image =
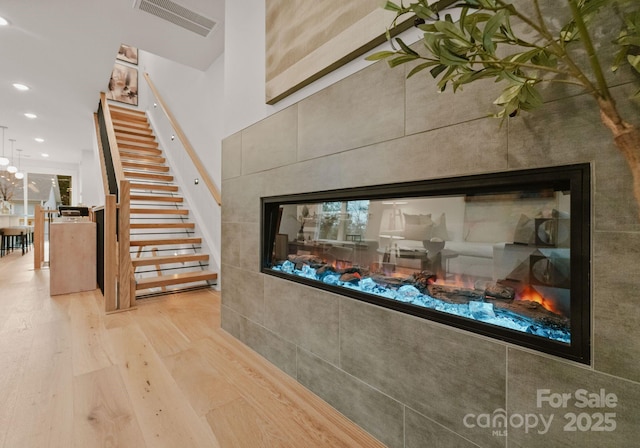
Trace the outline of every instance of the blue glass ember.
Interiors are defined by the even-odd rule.
[[[571,333],[567,321],[560,316],[555,316],[550,312],[543,310],[550,317],[545,319],[533,318],[500,306],[501,301],[486,300],[482,292],[470,293],[470,297],[475,298],[463,303],[450,303],[435,297],[411,285],[381,285],[369,276],[352,275],[346,282],[342,274],[332,271],[325,271],[319,275],[315,269],[307,264],[302,265],[301,269],[296,269],[296,265],[289,260],[271,267],[276,271],[358,291],[376,296],[473,320],[500,327],[538,336],[567,344],[571,344]],[[542,307],[537,303],[524,300],[516,300],[523,308],[532,307]]]

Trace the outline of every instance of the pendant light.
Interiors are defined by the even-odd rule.
[[[17,167],[13,165],[13,147],[15,140],[16,139],[9,139],[9,140],[11,143],[11,164],[7,167],[7,171],[12,174],[16,173],[18,171]]]
[[[24,174],[20,169],[20,154],[22,151],[22,149],[16,149],[16,150],[18,153],[18,170],[14,175],[16,179],[22,179],[24,178]]]
[[[8,128],[5,126],[0,126],[1,129],[2,127],[2,155],[0,158],[0,166],[5,166],[9,164],[9,159],[5,157],[4,150],[5,138],[5,130]]]

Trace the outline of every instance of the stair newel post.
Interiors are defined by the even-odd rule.
[[[115,195],[110,194],[105,196],[104,234],[104,286],[105,312],[112,312],[118,309],[116,293],[116,285],[118,280],[117,235],[116,225],[117,207]]]
[[[127,179],[120,182],[119,194],[120,200],[118,223],[119,268],[119,310],[127,309],[135,305],[135,278],[130,253],[130,183]]]

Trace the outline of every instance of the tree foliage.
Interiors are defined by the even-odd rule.
[[[400,38],[395,39],[395,51],[382,51],[370,56],[369,60],[386,59],[391,68],[408,63],[415,64],[408,74],[409,78],[425,70],[436,80],[439,90],[443,91],[450,86],[455,91],[477,80],[489,78],[506,85],[494,103],[499,109],[497,117],[504,117],[540,107],[544,103],[538,88],[544,83],[565,83],[577,85],[600,101],[612,101],[597,54],[587,30],[589,25],[604,8],[616,8],[620,16],[620,31],[615,43],[618,48],[612,70],[615,71],[627,64],[640,74],[640,2],[636,0],[565,0],[565,5],[571,9],[570,19],[558,30],[552,31],[545,21],[538,0],[530,1],[533,12],[526,14],[513,4],[503,0],[445,0],[429,5],[427,0],[422,0],[405,5],[388,1],[385,8],[397,13],[392,27],[402,15],[414,14],[416,26],[423,31],[422,46],[416,51]],[[589,56],[589,64],[586,69],[577,63],[571,49],[580,44]],[[454,19],[447,11],[453,9],[460,14]]]

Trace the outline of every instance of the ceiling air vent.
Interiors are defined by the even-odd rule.
[[[209,34],[216,24],[214,20],[207,18],[170,0],[135,0],[134,4],[134,8],[142,10],[195,33],[205,37]]]

